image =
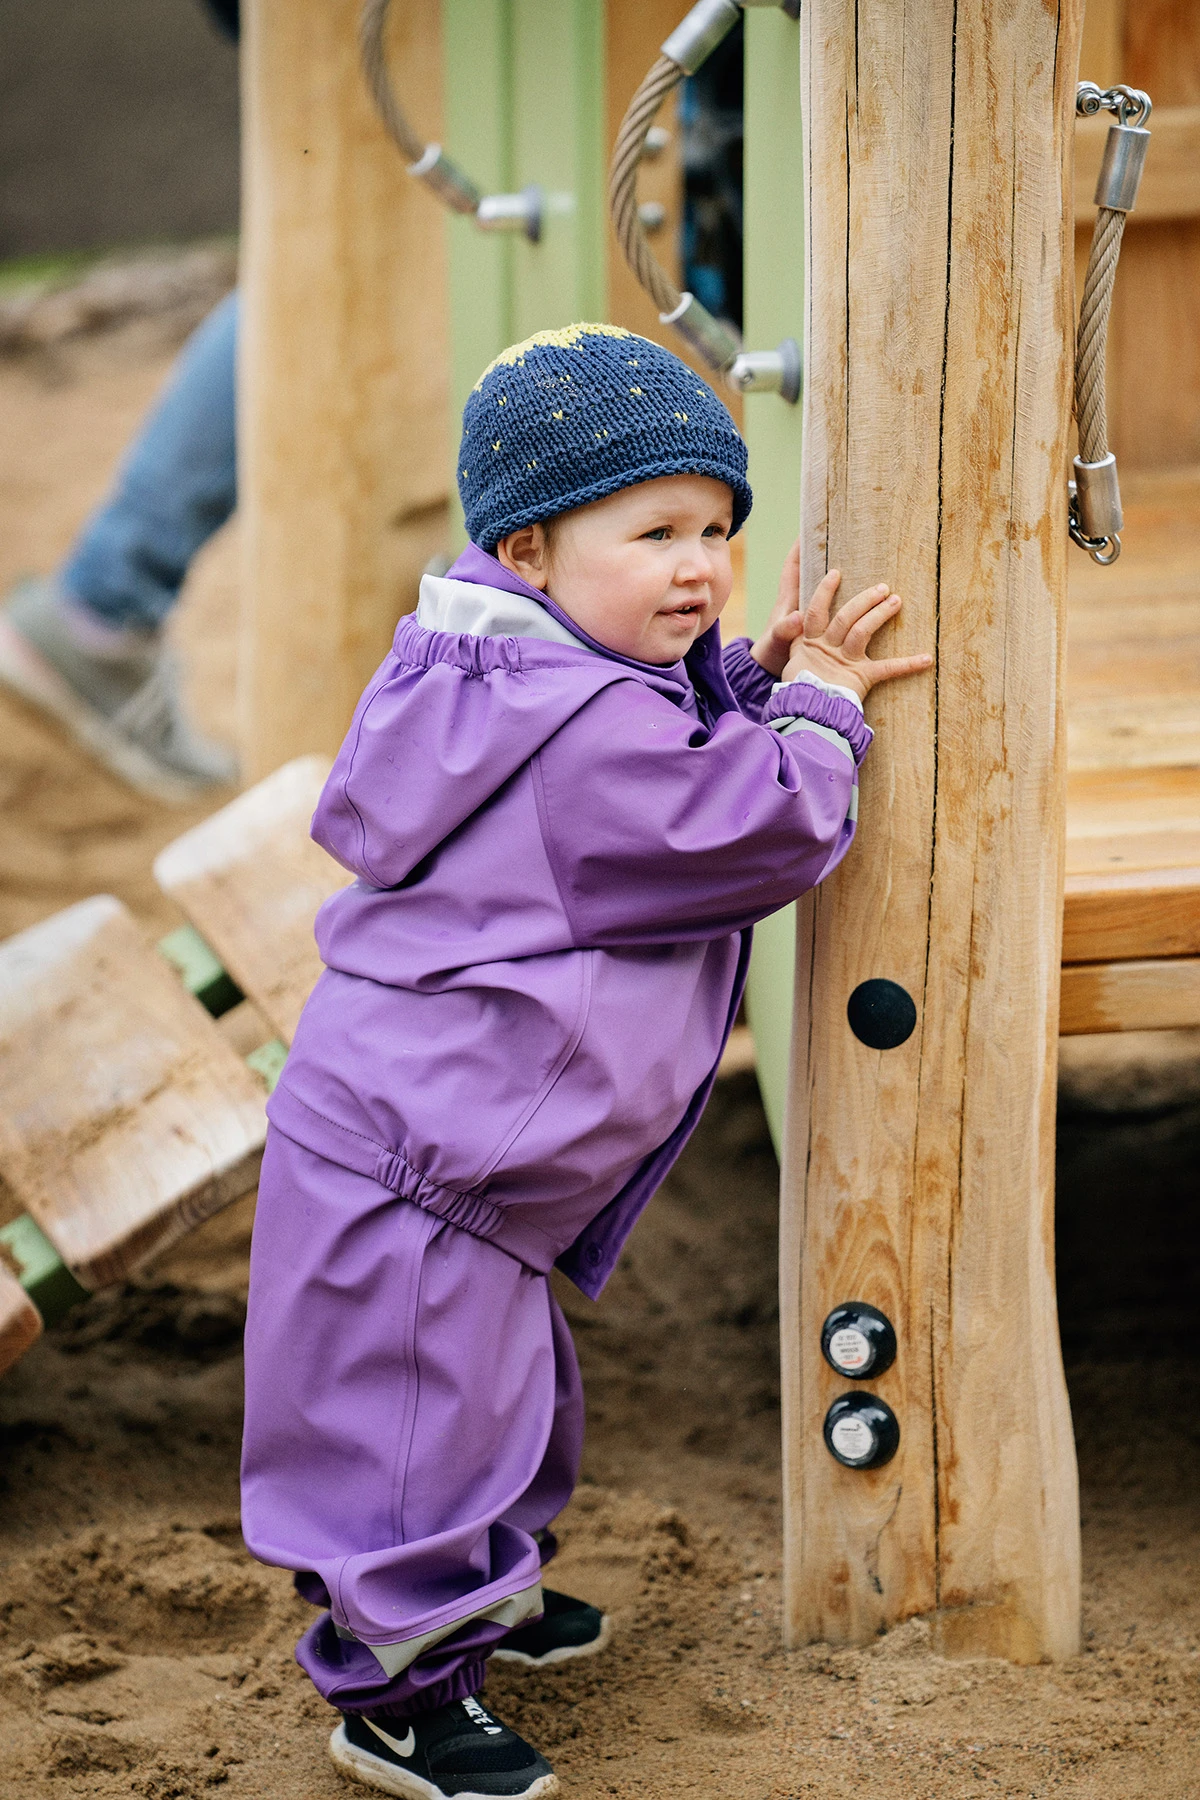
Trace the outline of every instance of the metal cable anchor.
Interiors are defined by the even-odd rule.
[[[1109,566],[1120,556],[1123,519],[1115,456],[1108,447],[1105,384],[1105,359],[1112,294],[1126,216],[1135,204],[1151,133],[1146,129],[1153,105],[1146,92],[1121,84],[1103,90],[1093,82],[1081,82],[1076,90],[1076,114],[1084,118],[1109,110],[1118,120],[1109,130],[1094,197],[1098,211],[1081,305],[1076,352],[1075,410],[1079,429],[1079,453],[1074,460],[1074,480],[1069,483],[1068,527],[1070,538],[1099,564]]]
[[[725,375],[729,386],[739,393],[774,392],[789,404],[795,404],[800,396],[802,381],[802,356],[796,339],[787,336],[773,351],[741,351]]]

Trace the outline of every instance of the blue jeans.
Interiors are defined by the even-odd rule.
[[[111,493],[83,528],[58,576],[63,589],[111,627],[157,628],[174,606],[193,556],[231,515],[236,502],[235,371],[238,301],[236,292],[226,297],[197,329],[180,354],[166,388],[128,452]]]

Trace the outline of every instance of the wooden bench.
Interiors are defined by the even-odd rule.
[[[309,837],[309,822],[330,768],[329,759],[313,755],[291,761],[165,848],[155,861],[154,873],[163,891],[175,901],[219,965],[262,1012],[285,1047],[291,1044],[302,1007],[322,968],[312,932],[318,907],[352,878]]]
[[[1067,864],[1064,918],[1061,1029],[1064,1034],[1200,1026],[1200,470],[1127,479],[1125,547],[1118,564],[1105,570],[1073,552],[1069,603]]]
[[[7,1263],[16,1265],[25,1295],[38,1312],[56,1313],[79,1294],[121,1280],[192,1227],[255,1186],[265,1138],[264,1087],[150,944],[125,906],[111,896],[98,896],[65,910],[0,944],[0,1159],[7,1187],[24,1213],[0,1233]],[[32,1341],[29,1312],[11,1293],[0,1297],[0,1337],[10,1361]]]

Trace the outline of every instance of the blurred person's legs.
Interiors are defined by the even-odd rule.
[[[232,293],[205,320],[182,351],[167,386],[124,459],[112,492],[82,530],[62,567],[51,577],[27,579],[16,587],[0,617],[0,680],[60,719],[99,759],[139,789],[173,800],[237,778],[231,753],[197,734],[182,711],[176,665],[165,647],[164,628],[195,554],[231,515],[236,498],[235,375],[238,302]]]

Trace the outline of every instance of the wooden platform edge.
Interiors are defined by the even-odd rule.
[[[1200,957],[1171,957],[1069,965],[1062,970],[1060,1035],[1200,1027]]]

